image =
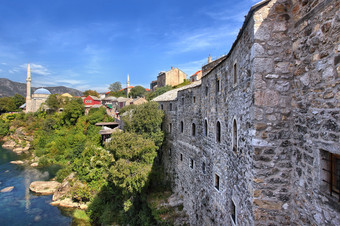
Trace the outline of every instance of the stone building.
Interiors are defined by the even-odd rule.
[[[340,141],[339,109],[340,105],[340,2],[335,0],[264,0],[251,8],[237,37],[228,54],[202,67],[202,79],[178,90],[172,90],[156,98],[166,115],[163,128],[167,133],[166,142],[162,149],[162,160],[167,178],[172,182],[173,191],[184,199],[184,208],[190,217],[190,224],[197,225],[340,225]]]
[[[163,87],[167,85],[174,86],[183,83],[185,80],[187,75],[182,71],[180,69],[171,67],[171,70],[170,70],[166,72],[163,71],[159,73],[159,74],[157,77],[157,83],[156,81],[152,81],[150,85],[150,89],[153,90],[158,87]]]

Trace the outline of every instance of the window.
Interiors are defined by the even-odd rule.
[[[208,126],[207,121],[205,118],[204,125],[204,135],[207,136],[208,134]]]
[[[171,151],[172,153],[171,147],[169,150],[169,154],[168,152],[169,156],[171,156]]]
[[[219,120],[216,125],[216,140],[219,144],[221,141],[221,126]]]
[[[205,89],[205,94],[207,97],[208,93],[208,86],[206,86]]]
[[[194,165],[194,161],[191,157],[190,160],[190,168],[192,168],[193,170]]]
[[[233,67],[233,84],[236,85],[237,83],[237,63],[235,63]]]
[[[202,164],[202,171],[205,175],[206,171],[206,166],[204,161]]]
[[[197,102],[196,101],[196,99],[194,95],[193,97],[193,103]]]
[[[169,133],[172,133],[172,123],[169,123]]]
[[[172,103],[170,103],[169,106],[169,110],[172,111]]]
[[[183,154],[181,152],[180,157],[180,161],[183,161]]]
[[[180,130],[182,134],[184,130],[183,122],[182,120],[180,123]]]
[[[181,98],[182,105],[184,105],[184,97]]]
[[[236,206],[232,198],[231,200],[231,204],[230,208],[231,210],[230,209],[231,216],[230,214],[231,218],[233,225],[237,225],[237,215]]]
[[[237,124],[236,119],[233,120],[232,135],[232,148],[235,153],[237,153],[238,146],[237,143],[237,139],[238,141],[237,136],[238,136],[237,132],[238,134],[237,129]]]
[[[329,152],[324,150],[320,150],[321,158],[321,164],[323,172],[322,176],[323,180],[326,184],[324,191],[330,193],[330,196],[337,197],[339,203],[340,201],[340,154],[337,154]]]
[[[216,93],[219,93],[220,91],[220,81],[218,77],[216,80]]]
[[[216,173],[215,176],[215,187],[218,191],[220,187],[220,178]]]
[[[161,104],[161,110],[163,110],[163,104]]]
[[[195,123],[192,123],[192,136],[195,136],[196,134],[196,128]]]

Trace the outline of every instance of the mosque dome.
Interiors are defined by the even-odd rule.
[[[46,94],[50,95],[51,94],[49,90],[48,92],[48,90],[43,88],[41,88],[37,89],[34,93],[35,94]]]

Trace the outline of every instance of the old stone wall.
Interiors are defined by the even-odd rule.
[[[328,167],[328,153],[340,154],[340,121],[339,117],[340,99],[340,59],[340,2],[335,0],[313,1],[295,1],[292,6],[292,28],[291,35],[293,43],[292,47],[294,70],[294,93],[292,101],[294,124],[292,132],[293,153],[292,164],[294,169],[292,177],[293,189],[293,204],[296,209],[293,213],[293,221],[301,225],[311,224],[320,225],[340,225],[340,210],[339,195],[330,195],[329,186],[325,181],[329,182]]]
[[[157,78],[157,87],[163,87],[167,85],[174,86],[184,82],[184,81],[186,78],[186,74],[182,71],[177,68],[172,68],[172,69],[166,72],[161,72]]]
[[[319,225],[339,225],[339,195],[330,195],[327,182],[328,175],[326,171],[328,154],[340,154],[339,96],[340,48],[339,2],[334,0],[314,1],[290,0],[265,1],[251,9],[251,13],[241,31],[229,54],[212,67],[208,66],[201,80],[201,85],[179,91],[175,100],[160,102],[166,115],[163,128],[168,132],[162,158],[168,179],[172,181],[173,190],[184,199],[184,207],[188,214],[192,225]]]

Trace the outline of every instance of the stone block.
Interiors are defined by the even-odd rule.
[[[260,106],[273,107],[278,105],[279,101],[279,96],[277,92],[275,91],[269,90],[266,90],[262,91],[256,91],[255,94],[255,105]]]
[[[276,201],[262,200],[258,199],[254,199],[253,203],[258,207],[263,209],[272,210],[281,210],[282,208],[282,202]]]

